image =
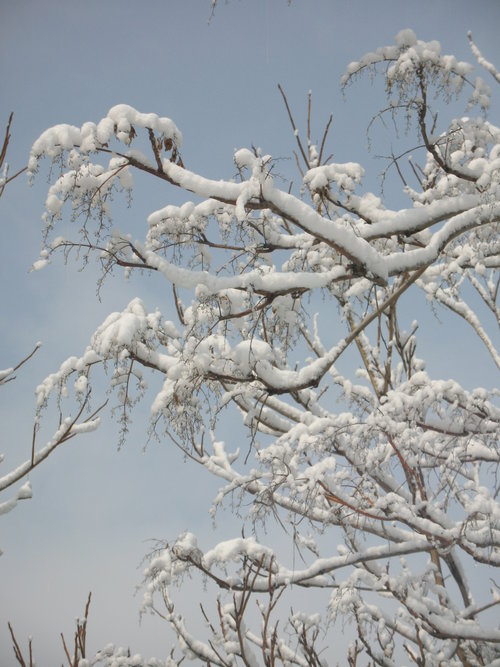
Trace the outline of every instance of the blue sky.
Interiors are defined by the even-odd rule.
[[[289,8],[285,0],[221,0],[210,24],[210,0],[84,0],[0,0],[0,124],[15,113],[8,159],[14,171],[25,164],[31,144],[46,127],[64,122],[76,125],[103,117],[111,106],[122,102],[172,118],[184,134],[183,157],[188,168],[218,179],[234,175],[233,149],[253,144],[276,157],[290,158],[294,145],[277,84],[283,84],[299,123],[304,121],[307,93],[311,88],[318,138],[331,111],[335,117],[330,140],[337,161],[359,161],[376,176],[382,168],[366,151],[366,126],[383,101],[382,89],[364,80],[348,90],[346,102],[338,87],[345,65],[380,45],[389,44],[399,30],[410,26],[420,39],[439,39],[445,51],[472,62],[466,36],[468,29],[487,58],[499,64],[500,3],[496,0],[422,0],[415,2],[396,0],[294,0]],[[39,664],[55,664],[62,659],[58,633],[71,635],[74,616],[80,614],[90,588],[94,595],[89,632],[92,651],[109,641],[158,658],[168,650],[162,628],[150,618],[138,626],[139,597],[134,597],[134,587],[141,579],[140,559],[149,549],[148,538],[171,538],[188,528],[203,536],[206,548],[214,539],[207,509],[217,486],[201,479],[167,443],[144,450],[146,408],[138,415],[127,446],[117,453],[117,427],[108,419],[97,433],[67,444],[31,477],[35,496],[2,519],[0,573],[0,664],[14,664],[5,623],[10,618],[20,639],[32,635]],[[81,271],[59,259],[41,273],[27,272],[40,251],[40,220],[47,187],[45,170],[29,189],[23,176],[11,184],[0,201],[0,336],[0,369],[23,357],[38,339],[45,343],[33,361],[3,393],[0,411],[5,470],[29,456],[35,385],[71,354],[79,354],[107,312],[123,308],[138,290],[150,307],[162,306],[164,285],[146,280],[125,284],[120,277],[105,285],[100,303],[95,294],[96,269]],[[141,236],[147,214],[161,206],[186,200],[180,192],[139,183],[131,211],[117,205],[115,223]],[[449,367],[466,384],[490,381],[484,358],[467,357],[468,334],[458,327],[453,343],[456,359]],[[444,339],[437,324],[432,343],[444,350]],[[231,515],[227,511],[219,525],[222,532],[231,530]],[[45,422],[48,434],[55,415],[48,413]],[[195,595],[188,590],[185,601],[187,610]],[[287,173],[293,161],[282,161]]]

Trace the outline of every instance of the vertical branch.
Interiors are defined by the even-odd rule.
[[[6,129],[3,143],[2,147],[0,151],[0,170],[4,163],[6,156],[8,146],[11,138],[10,129],[12,123],[13,117],[13,112],[11,112],[9,118]],[[17,177],[22,173],[27,170],[27,165],[25,167],[16,172],[14,175],[8,178],[5,178],[0,187],[0,198],[5,190],[6,185]],[[4,173],[7,177],[7,166]]]
[[[60,634],[62,641],[64,652],[68,661],[69,667],[74,667],[74,663],[70,656],[65,640],[64,635],[65,634],[61,633]]]
[[[87,625],[92,593],[90,591],[86,604],[84,618],[83,623],[77,622],[77,632],[78,644],[81,658],[86,658],[86,649]]]
[[[318,165],[322,165],[322,159],[326,142],[326,141],[330,126],[333,120],[333,114],[330,114],[329,120],[328,120],[324,131],[320,149],[318,160]],[[327,162],[329,158],[325,159],[325,163]]]
[[[307,135],[308,155],[308,159],[311,160],[311,147],[312,143],[311,136],[311,101],[312,95],[310,90],[308,96],[308,102],[307,125]]]
[[[240,649],[240,653],[243,663],[248,667],[252,665],[246,655],[245,643],[245,639],[243,631],[243,617],[245,613],[247,605],[251,597],[257,577],[258,577],[262,568],[265,556],[263,554],[260,559],[255,565],[255,570],[251,564],[244,579],[242,592],[239,594],[240,602],[238,603],[236,593],[233,597],[233,603],[235,614],[235,621]]]
[[[28,667],[24,659],[23,655],[16,638],[14,632],[13,628],[10,622],[8,622],[8,626],[13,643],[13,648],[15,656],[17,661],[21,667]],[[32,667],[32,662],[30,658],[29,667]],[[31,655],[31,638],[30,640],[30,657]]]
[[[6,129],[3,143],[2,148],[0,152],[0,168],[2,167],[5,159],[8,146],[11,137],[10,130],[11,125],[13,117],[13,112],[11,112],[9,118]]]
[[[278,88],[283,98],[288,114],[294,133],[301,154],[307,169],[310,169],[309,160],[305,152],[296,126],[289,106],[288,101],[283,89],[279,83]]]
[[[388,320],[388,332],[387,355],[384,372],[384,378],[383,395],[386,395],[391,383],[392,353],[394,345],[394,341],[396,321],[396,303],[394,303],[390,306]]]

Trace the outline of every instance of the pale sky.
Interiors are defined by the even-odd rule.
[[[443,51],[472,62],[467,40],[468,29],[487,58],[500,65],[500,2],[496,0],[294,0],[289,8],[285,0],[221,0],[210,24],[210,0],[0,0],[0,132],[11,111],[15,113],[8,159],[13,171],[25,165],[31,145],[44,129],[58,123],[80,124],[101,119],[112,105],[122,103],[172,118],[184,134],[183,160],[190,169],[217,179],[234,175],[233,149],[255,145],[276,157],[290,158],[295,147],[277,84],[283,84],[298,120],[304,122],[307,93],[311,89],[318,136],[331,111],[334,115],[331,143],[337,161],[360,161],[372,175],[371,188],[383,166],[367,153],[365,129],[384,100],[382,87],[363,80],[350,89],[344,102],[338,83],[347,63],[393,40],[399,29],[412,28],[420,39],[441,41]],[[151,538],[172,540],[186,528],[198,534],[205,549],[215,542],[208,508],[218,486],[189,466],[167,441],[142,451],[146,438],[148,405],[138,411],[127,445],[117,453],[118,428],[108,417],[97,433],[77,439],[61,448],[31,476],[34,497],[0,519],[0,665],[15,665],[5,623],[10,619],[22,644],[32,634],[38,665],[61,664],[60,632],[71,638],[74,618],[82,613],[89,589],[94,593],[88,633],[91,653],[110,641],[148,656],[166,657],[171,640],[157,619],[137,620],[141,594],[134,596],[135,585],[141,583],[141,557],[152,548]],[[0,201],[0,336],[0,368],[11,366],[41,340],[44,346],[12,385],[2,388],[0,452],[6,453],[2,474],[30,456],[35,386],[69,355],[80,355],[94,330],[111,310],[122,310],[138,291],[149,307],[162,306],[164,285],[145,280],[126,284],[119,275],[105,285],[100,303],[95,294],[96,268],[81,271],[59,259],[40,273],[28,273],[40,250],[41,216],[47,188],[47,169],[29,189],[23,175],[10,185]],[[467,355],[469,335],[459,327],[450,345],[436,324],[433,355],[447,358],[452,375],[468,386],[494,382],[483,358]],[[140,180],[131,211],[119,203],[115,211],[116,225],[142,236],[148,213],[169,203],[180,203],[190,198],[169,188],[153,188]],[[197,598],[191,587],[185,594],[186,615],[198,615]],[[231,535],[231,508],[218,519],[221,534]],[[56,416],[49,411],[45,420],[47,438]]]

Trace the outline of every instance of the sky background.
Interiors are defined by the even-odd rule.
[[[8,158],[13,172],[25,165],[33,141],[49,126],[59,123],[80,124],[101,119],[112,105],[123,103],[172,118],[184,134],[183,158],[187,168],[216,179],[234,175],[233,149],[254,145],[283,160],[283,170],[290,172],[293,138],[276,84],[285,88],[298,122],[304,126],[307,92],[312,89],[314,121],[318,140],[330,112],[335,113],[330,142],[336,161],[359,161],[368,169],[367,184],[374,189],[383,165],[367,153],[366,125],[383,103],[383,88],[364,80],[349,89],[344,101],[338,82],[347,64],[379,46],[391,43],[399,29],[411,27],[420,39],[439,39],[445,52],[472,62],[466,36],[469,29],[486,58],[500,64],[500,2],[496,0],[394,0],[294,0],[290,7],[285,0],[221,0],[210,23],[210,0],[0,0],[0,127],[15,112]],[[117,452],[118,428],[108,417],[99,431],[66,444],[31,476],[35,496],[1,519],[0,544],[0,665],[14,664],[6,623],[10,618],[20,641],[32,635],[39,666],[62,663],[59,633],[72,634],[74,617],[82,613],[89,589],[94,593],[89,628],[89,648],[91,653],[109,642],[132,647],[132,651],[164,658],[171,644],[163,624],[149,617],[138,623],[140,594],[134,597],[135,586],[141,582],[141,559],[152,547],[151,538],[173,538],[187,528],[200,535],[203,549],[216,541],[207,511],[218,485],[197,474],[168,443],[151,444],[145,452],[147,404],[137,416],[127,445]],[[92,266],[82,272],[58,258],[44,272],[28,272],[40,249],[41,216],[47,188],[47,168],[29,189],[24,175],[9,185],[0,202],[0,368],[11,366],[42,340],[43,347],[14,383],[2,389],[0,451],[7,455],[0,469],[3,473],[29,457],[36,385],[68,356],[82,352],[92,333],[111,310],[121,310],[138,293],[152,309],[165,303],[165,285],[151,280],[124,282],[120,275],[105,285],[99,301],[96,297],[96,271]],[[444,316],[442,326],[420,311],[421,303],[408,303],[408,312],[429,321],[429,355],[439,369],[469,386],[493,383],[486,355],[472,355],[469,334],[457,326],[450,344]],[[114,216],[116,225],[141,238],[148,213],[164,205],[189,199],[169,187],[153,187],[139,179],[132,210],[118,204]],[[185,597],[187,613],[198,614],[195,591],[187,586]],[[220,534],[230,534],[234,521],[229,510],[219,519]],[[49,411],[44,422],[47,438],[55,422],[55,415]]]

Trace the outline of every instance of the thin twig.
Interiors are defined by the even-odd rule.
[[[14,633],[14,631],[10,622],[8,622],[8,625],[11,636],[12,637],[14,653],[17,661],[22,667],[27,667],[26,662],[25,662],[20,648]],[[29,666],[31,667],[31,662]]]
[[[318,165],[321,165],[323,153],[324,151],[326,141],[330,126],[333,120],[333,114],[330,114],[330,116],[325,128],[323,135],[318,160]],[[327,161],[328,163],[329,158],[325,161],[325,165]]]
[[[289,106],[288,101],[283,89],[279,83],[278,88],[283,98],[288,114],[296,139],[298,145],[306,166],[308,170],[310,168],[309,161],[307,157],[301,142],[299,134],[297,129]]]

